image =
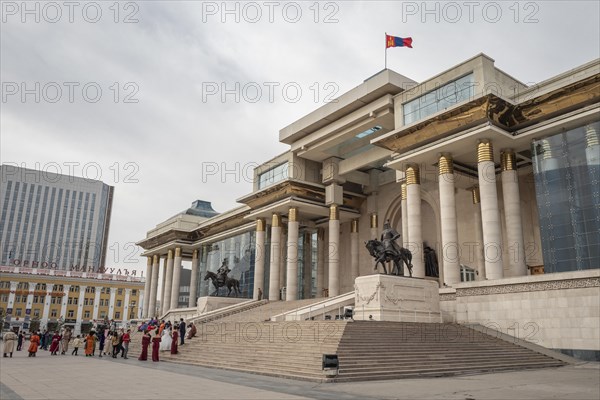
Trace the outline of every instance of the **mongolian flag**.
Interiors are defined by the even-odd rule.
[[[389,35],[386,34],[386,49],[392,47],[407,47],[412,48],[412,39],[411,37],[405,38],[397,37]]]

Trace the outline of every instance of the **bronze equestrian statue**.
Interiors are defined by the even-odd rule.
[[[391,227],[389,221],[385,221],[384,229],[381,235],[381,240],[374,239],[364,242],[371,256],[375,258],[375,271],[381,263],[385,274],[388,274],[385,262],[393,261],[394,267],[390,274],[404,276],[404,268],[403,264],[405,264],[409,272],[410,277],[412,277],[412,253],[407,249],[400,246],[395,242],[401,235]]]
[[[238,297],[240,293],[239,282],[237,279],[231,278],[226,275],[231,271],[228,267],[228,261],[226,258],[216,273],[209,271],[206,272],[204,280],[211,279],[213,285],[216,289],[212,296],[219,296],[219,288],[226,286],[228,289],[227,297],[229,297],[233,291],[235,297]]]

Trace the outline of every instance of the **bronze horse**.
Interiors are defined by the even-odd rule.
[[[205,275],[204,281],[211,279],[213,285],[216,289],[212,296],[219,296],[219,288],[226,286],[228,289],[227,298],[231,295],[233,289],[234,297],[238,297],[240,293],[239,282],[237,279],[232,278],[225,276],[225,280],[219,280],[217,274],[208,270]]]
[[[394,267],[391,273],[393,275],[404,276],[403,262],[405,264],[409,272],[410,277],[412,277],[412,253],[407,249],[401,247],[399,253],[392,251],[385,251],[382,242],[376,239],[372,239],[365,243],[367,249],[376,262],[375,266],[375,270],[377,270],[380,263],[382,265],[385,274],[388,274],[385,264],[386,262],[393,261]]]

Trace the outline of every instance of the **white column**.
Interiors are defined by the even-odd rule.
[[[83,316],[83,312],[84,300],[87,287],[88,286],[80,286],[79,289],[80,289],[79,294],[78,302],[77,306],[76,323],[74,330],[74,334],[78,334],[81,333],[81,325]]]
[[[160,262],[160,258],[158,255],[154,255],[153,258],[151,283],[149,304],[148,315],[151,318],[157,316],[156,303],[157,297],[158,275]]]
[[[299,224],[297,220],[297,208],[290,208],[288,216],[287,254],[287,269],[286,273],[287,277],[286,288],[286,301],[298,300],[298,246]]]
[[[199,276],[199,253],[198,249],[194,249],[192,256],[191,268],[190,291],[189,302],[188,307],[195,307],[197,300],[198,274]]]
[[[485,261],[483,249],[483,236],[481,220],[481,213],[479,187],[475,186],[470,189],[472,193],[472,199],[474,207],[474,217],[473,219],[476,243],[474,248],[475,254],[474,254],[476,265],[476,270],[478,271],[477,280],[486,280],[485,269]]]
[[[373,239],[379,239],[378,224],[378,214],[373,212],[370,216],[370,238]]]
[[[492,143],[487,140],[481,140],[478,144],[478,175],[481,205],[482,222],[484,245],[484,251],[486,275],[487,279],[498,279],[503,277],[502,246],[502,235],[499,209],[498,204],[495,169],[495,165],[493,159],[493,152]]]
[[[175,250],[175,254],[173,270],[173,279],[171,293],[171,298],[170,309],[177,309],[178,307],[180,291],[180,287],[182,264],[182,248],[178,246]]]
[[[506,244],[508,252],[509,262],[509,276],[523,276],[527,275],[527,268],[525,260],[525,250],[524,237],[522,227],[522,223],[520,197],[518,181],[518,177],[516,169],[516,158],[513,149],[502,151],[501,158],[501,176],[503,196],[505,221],[507,242]]]
[[[201,262],[200,269],[200,290],[199,297],[204,297],[208,296],[209,282],[205,278],[209,265],[209,251],[210,245],[203,245],[200,250],[200,258]],[[264,243],[264,235],[263,237],[263,245]]]
[[[409,244],[408,221],[407,195],[407,186],[404,182],[401,186],[401,230],[402,235],[401,242],[403,247],[409,249]]]
[[[98,319],[99,307],[100,298],[101,292],[103,287],[99,286],[98,285],[95,289],[94,303],[92,319],[94,320]]]
[[[413,277],[425,278],[425,272],[423,256],[422,224],[421,219],[421,193],[419,169],[417,165],[410,165],[406,168],[407,210],[407,219],[409,242],[408,248],[412,253]]]
[[[15,293],[17,289],[18,285],[18,282],[14,281],[10,281],[10,292],[8,298],[7,309],[11,309],[11,315],[14,315],[14,310],[12,310],[14,306],[15,298],[16,294]]]
[[[329,227],[328,272],[329,272],[328,287],[329,297],[334,297],[339,295],[340,286],[339,279],[339,262],[340,240],[340,226],[338,204],[330,204]]]
[[[32,309],[33,302],[34,292],[36,286],[36,282],[30,282],[28,285],[28,293],[26,305],[26,311],[27,309],[31,310]],[[25,310],[25,317],[30,316],[28,317],[32,317],[31,312],[30,310],[30,314],[29,315]]]
[[[287,274],[287,254],[288,250],[287,245],[287,239],[288,239],[286,226],[282,225],[281,237],[280,242],[282,244],[280,247],[280,256],[279,271],[280,281],[282,284],[286,284]]]
[[[68,301],[70,290],[71,285],[63,285],[64,290],[63,291],[64,295],[62,296],[62,300],[60,312],[59,317],[61,317],[66,320],[66,312]]]
[[[165,293],[167,268],[168,258],[165,258],[163,263],[163,267],[159,272],[159,276],[162,275],[161,282],[161,299],[160,306],[163,313],[166,311],[164,311],[165,303]]]
[[[350,249],[351,263],[350,267],[352,279],[352,283],[359,275],[359,246],[358,219],[351,220]]]
[[[270,269],[269,286],[269,295],[268,299],[271,301],[276,301],[280,299],[280,281],[279,270],[280,256],[281,222],[281,218],[279,214],[273,214],[272,218],[271,235]]]
[[[161,314],[166,314],[171,306],[171,300],[173,288],[174,261],[173,255],[173,249],[168,250],[165,273],[166,272],[165,286],[165,290],[164,303],[161,304]]]
[[[317,233],[317,273],[316,275],[317,279],[316,286],[316,297],[318,298],[323,297],[324,283],[324,275],[325,251],[324,232],[324,228],[318,228]]]
[[[118,290],[114,287],[110,287],[109,307],[107,316],[108,320],[114,319],[115,305],[116,290]]]
[[[51,301],[51,294],[53,290],[53,284],[46,284],[46,289],[47,293],[44,300],[44,306],[41,320],[40,321],[40,328],[44,326],[47,326],[48,316],[49,318],[49,312]]]
[[[123,308],[123,316],[122,320],[124,321],[128,321],[130,320],[129,315],[129,304],[131,292],[131,289],[127,288],[126,290],[125,288],[125,294]]]
[[[455,196],[455,190],[453,166],[453,161],[450,155],[444,154],[440,156],[438,164],[439,172],[439,176],[440,216],[440,221],[442,241],[442,249],[441,253],[442,257],[444,282],[450,286],[460,282],[460,266],[457,222]]]
[[[308,231],[304,233],[303,248],[303,299],[307,299],[312,297],[312,234]]]
[[[258,292],[259,288],[263,293],[263,298],[267,297],[266,296],[263,285],[264,281],[265,248],[265,219],[257,219],[256,230],[255,266],[254,276],[253,299],[257,301],[259,297]]]
[[[144,293],[144,298],[142,314],[144,319],[150,317],[149,310],[149,305],[151,286],[152,264],[152,257],[147,257],[147,264],[145,280]],[[98,318],[97,317],[97,301],[95,301],[95,305],[94,310],[95,315],[94,319]]]

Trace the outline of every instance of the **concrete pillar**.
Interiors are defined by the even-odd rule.
[[[527,275],[527,268],[525,260],[525,250],[524,237],[522,227],[522,223],[520,197],[515,153],[512,149],[507,149],[501,153],[501,177],[503,193],[504,212],[507,242],[506,244],[509,258],[509,276],[523,276]]]
[[[350,267],[352,282],[359,276],[359,244],[358,219],[351,220],[350,248],[350,252],[351,260]]]
[[[485,263],[483,241],[483,235],[481,219],[481,213],[479,187],[475,186],[471,188],[473,205],[474,205],[474,217],[473,219],[476,243],[474,248],[475,254],[474,253],[477,273],[477,280],[486,280],[485,269]]]
[[[190,288],[189,307],[195,307],[197,303],[197,289],[198,285],[199,265],[199,253],[198,249],[194,249],[192,256],[191,271]]]
[[[64,319],[66,318],[66,312],[68,301],[70,290],[71,285],[66,284],[64,285],[63,286],[63,293],[61,307],[60,311],[59,316],[60,317]]]
[[[32,308],[33,303],[34,291],[36,286],[36,282],[30,282],[28,285],[28,293],[26,301],[26,310],[28,309],[31,310]],[[31,314],[27,314],[25,310],[25,316],[32,316],[32,312],[30,311]]]
[[[268,299],[271,301],[275,301],[280,300],[280,284],[279,267],[281,251],[280,253],[281,227],[281,216],[278,214],[273,214],[272,218],[271,235],[270,264],[269,291],[269,295]]]
[[[160,257],[158,255],[154,255],[153,258],[151,280],[150,295],[148,313],[148,317],[152,318],[153,317],[157,316],[156,303],[157,297],[158,277]]]
[[[94,320],[98,319],[99,305],[100,298],[102,287],[98,286],[94,288],[94,300],[92,318]],[[144,294],[145,297],[149,297],[145,292]],[[143,315],[143,319],[144,318],[148,317],[144,314]],[[146,304],[145,299],[144,300],[144,304]]]
[[[447,285],[451,286],[460,282],[460,265],[458,235],[455,195],[455,190],[453,166],[453,162],[451,156],[447,154],[442,154],[439,159],[438,165],[439,171],[439,183],[440,209],[441,221],[440,221],[442,241],[442,257],[444,281]]]
[[[165,258],[163,264],[163,268],[161,268],[162,274],[160,271],[158,276],[162,276],[161,281],[161,301],[160,303],[161,311],[165,310],[164,309],[165,301],[165,297],[166,289],[165,291],[167,268],[168,258]]]
[[[204,297],[208,296],[208,291],[209,285],[208,287],[209,282],[205,278],[206,274],[208,270],[208,258],[209,246],[203,245],[200,250],[200,291],[199,296]]]
[[[283,244],[280,247],[280,257],[279,270],[280,282],[287,285],[287,251],[288,253],[287,241],[288,239],[286,226],[282,225],[281,236],[280,242]]]
[[[417,165],[412,164],[406,167],[407,213],[407,219],[409,242],[408,248],[412,253],[413,277],[425,278],[425,272],[423,256],[423,247],[421,217],[421,193],[419,169]]]
[[[481,205],[482,222],[484,246],[484,251],[486,275],[487,279],[499,279],[503,277],[502,246],[502,235],[499,209],[498,204],[495,169],[492,144],[489,140],[481,140],[478,144],[478,176]]]
[[[323,291],[325,287],[324,282],[325,273],[324,275],[325,251],[325,245],[324,238],[325,232],[323,228],[318,228],[317,233],[317,269],[316,280],[317,278],[316,287],[316,297],[323,297]]]
[[[304,232],[303,245],[303,267],[302,271],[303,281],[303,294],[302,298],[305,299],[312,298],[312,233],[308,231]]]
[[[264,219],[258,218],[256,224],[256,238],[255,261],[253,296],[254,301],[259,299],[258,290],[259,288],[263,293],[263,298],[267,296],[264,293],[264,278],[265,254],[265,234],[266,224]]]
[[[115,305],[115,300],[117,288],[113,287],[110,287],[109,307],[107,316],[108,320],[114,319]]]
[[[402,247],[407,248],[409,247],[408,218],[407,201],[407,186],[404,182],[401,186],[401,229],[402,237],[401,239]]]
[[[147,318],[150,317],[149,312],[149,305],[151,286],[152,262],[152,257],[148,256],[147,259],[147,264],[145,280],[144,293],[143,313],[143,318]],[[95,310],[94,308],[95,315],[94,319],[98,318],[97,317],[97,300],[95,303]]]
[[[178,246],[175,250],[175,254],[173,270],[173,279],[172,283],[171,296],[170,309],[177,309],[179,300],[180,290],[181,273],[182,267],[182,248]]]
[[[370,216],[370,238],[373,239],[379,239],[378,222],[378,214],[373,212]]]
[[[297,208],[290,208],[288,215],[288,227],[287,250],[287,271],[286,294],[286,301],[296,300],[299,299],[298,294],[298,246],[299,224],[297,217],[298,212]]]
[[[166,267],[165,292],[164,301],[161,305],[161,314],[166,314],[171,306],[171,300],[173,287],[172,284],[173,280],[174,262],[173,256],[174,256],[172,249],[169,249],[167,255],[166,263]]]
[[[340,231],[339,210],[337,204],[330,204],[329,227],[328,263],[329,274],[328,285],[329,297],[334,297],[339,295],[340,288],[339,275],[339,263]]]
[[[51,301],[51,294],[53,291],[54,284],[46,284],[46,295],[44,301],[44,306],[42,314],[42,317],[40,321],[40,330],[43,326],[47,326],[47,322],[49,317],[49,312]]]
[[[130,301],[131,289],[127,288],[126,290],[125,288],[125,294],[123,307],[122,320],[125,321],[129,321],[130,319]]]
[[[76,318],[76,323],[74,331],[74,334],[80,334],[81,332],[81,324],[83,317],[83,312],[84,300],[87,287],[88,286],[80,286],[80,290],[79,294],[77,311]]]

